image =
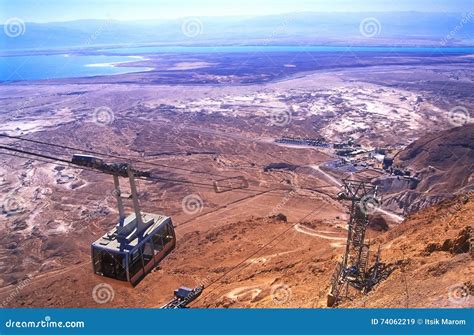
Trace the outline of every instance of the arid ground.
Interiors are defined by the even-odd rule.
[[[109,162],[132,162],[135,168],[150,171],[156,180],[138,182],[140,201],[144,211],[172,216],[178,239],[176,249],[134,289],[111,283],[115,297],[100,305],[93,299],[92,290],[105,280],[92,274],[89,245],[118,222],[111,176],[60,163],[36,160],[0,149],[0,201],[3,205],[0,232],[0,299],[6,307],[158,307],[168,301],[178,286],[209,285],[194,307],[325,307],[330,276],[345,244],[349,204],[335,199],[343,178],[383,180],[390,177],[384,169],[364,166],[351,170],[329,168],[327,164],[340,159],[333,148],[283,144],[274,141],[283,137],[322,138],[332,144],[353,140],[365,151],[388,147],[395,154],[424,136],[469,123],[469,111],[474,111],[474,56],[370,55],[370,59],[325,57],[280,55],[270,62],[267,55],[244,60],[221,56],[209,59],[202,56],[170,57],[165,55],[144,61],[143,66],[167,69],[105,77],[0,84],[0,133],[35,140],[30,142],[1,137],[1,145],[69,160],[74,153],[99,152]],[[428,195],[439,200],[449,197],[438,189],[426,188],[409,198],[402,188],[384,190],[389,201],[375,214],[384,227],[372,227],[368,232],[374,251],[381,246],[383,260],[395,267],[391,275],[366,297],[359,297],[341,306],[394,307],[441,307],[472,306],[472,299],[449,298],[456,286],[472,288],[472,256],[464,248],[467,227],[472,226],[473,197],[451,199],[443,205],[430,206],[433,201],[423,201]],[[472,190],[472,143],[461,146],[469,161],[457,175],[460,179],[451,195]],[[416,200],[422,212],[407,212],[403,207]],[[460,243],[460,250],[442,246],[449,239]],[[423,167],[407,166],[415,173]],[[456,114],[460,107],[468,114]],[[420,176],[431,178],[426,170]]]

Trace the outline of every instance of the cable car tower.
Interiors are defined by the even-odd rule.
[[[377,187],[369,183],[353,180],[343,179],[343,190],[338,195],[338,200],[347,200],[351,201],[350,217],[348,223],[348,234],[345,252],[340,263],[338,261],[331,280],[331,285],[327,300],[327,307],[334,307],[343,299],[342,295],[343,291],[346,299],[348,294],[349,285],[359,291],[366,293],[377,283],[380,277],[383,265],[380,261],[380,247],[377,253],[375,263],[371,268],[367,269],[369,257],[369,244],[365,243],[365,239],[366,229],[369,223],[368,215],[381,204],[381,200],[377,193]]]

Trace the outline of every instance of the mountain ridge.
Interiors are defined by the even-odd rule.
[[[469,19],[472,13],[383,12],[332,13],[302,12],[278,15],[258,16],[196,17],[178,19],[133,21],[105,20],[82,20],[42,23],[20,22],[23,34],[13,38],[4,34],[0,35],[0,46],[3,51],[42,48],[67,47],[90,47],[96,45],[112,45],[149,43],[162,44],[182,43],[192,45],[262,44],[267,45],[297,44],[308,45],[320,44],[335,45],[380,45],[391,46],[395,44],[414,46],[422,45],[441,46],[474,46],[474,20]],[[455,34],[448,38],[449,34],[455,30]],[[9,28],[3,24],[2,29]]]

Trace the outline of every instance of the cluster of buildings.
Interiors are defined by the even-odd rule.
[[[308,138],[287,136],[275,140],[276,143],[292,145],[300,145],[327,148],[331,148],[340,159],[329,163],[328,166],[337,169],[350,171],[354,172],[361,169],[369,168],[392,175],[408,179],[416,182],[416,178],[412,176],[410,171],[397,167],[393,165],[393,157],[400,148],[370,148],[364,147],[351,138],[346,141],[334,143],[329,143],[324,137],[314,138]]]
[[[323,138],[322,137],[318,138],[310,138],[290,137],[283,137],[274,141],[277,143],[287,144],[294,145],[304,145],[309,146],[322,147],[329,148],[330,144]]]
[[[371,168],[398,178],[402,178],[409,183],[411,188],[415,188],[420,180],[411,174],[413,172],[393,164],[394,160],[394,154],[400,149],[390,148],[364,148],[360,145],[355,143],[352,139],[347,142],[335,144],[332,146],[336,149],[336,154],[341,157],[340,161],[333,164],[334,168],[342,168],[347,169],[347,166],[366,168]]]

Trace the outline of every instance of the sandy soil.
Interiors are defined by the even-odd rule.
[[[393,72],[383,86],[375,70],[368,75],[350,69],[300,74],[281,80],[262,84],[213,86],[89,83],[63,81],[61,85],[50,83],[0,85],[0,132],[131,159],[137,168],[149,170],[156,176],[209,184],[206,188],[172,182],[139,182],[140,200],[145,211],[170,215],[177,227],[178,248],[134,290],[116,287],[115,301],[107,306],[158,306],[170,298],[173,289],[183,284],[191,286],[211,281],[266,242],[269,235],[281,233],[294,223],[301,223],[285,233],[285,238],[265,253],[249,257],[247,270],[230,279],[219,281],[222,287],[209,290],[195,306],[288,307],[322,307],[328,279],[344,242],[347,207],[335,200],[341,175],[329,174],[319,167],[334,158],[328,150],[277,145],[273,140],[282,136],[322,136],[338,142],[351,137],[368,147],[389,145],[403,147],[427,132],[450,127],[447,109],[459,100],[433,94],[434,84],[427,90],[411,85],[429,72],[433,82],[446,76],[428,67],[422,75],[412,71],[411,81],[404,86]],[[6,155],[2,150],[0,157],[0,201],[3,205],[0,233],[0,290],[10,306],[97,306],[91,298],[91,289],[103,280],[90,272],[90,244],[115,224],[116,216],[112,178],[94,172]],[[68,159],[77,151],[1,138],[2,144]],[[221,193],[215,193],[213,183],[238,175],[248,182],[250,189]],[[202,205],[193,213],[183,207],[183,200],[187,196],[198,197]],[[212,67],[212,64],[183,61],[178,66],[183,70]],[[287,163],[298,167],[294,170],[283,169],[264,172],[270,163]],[[289,223],[267,218],[283,212]],[[465,86],[472,87],[472,82],[462,79],[468,70],[457,68]],[[388,213],[387,219],[395,226],[401,219]],[[467,107],[474,106],[472,97],[463,100]],[[17,289],[25,280],[28,288]],[[293,298],[285,300],[289,290]]]

